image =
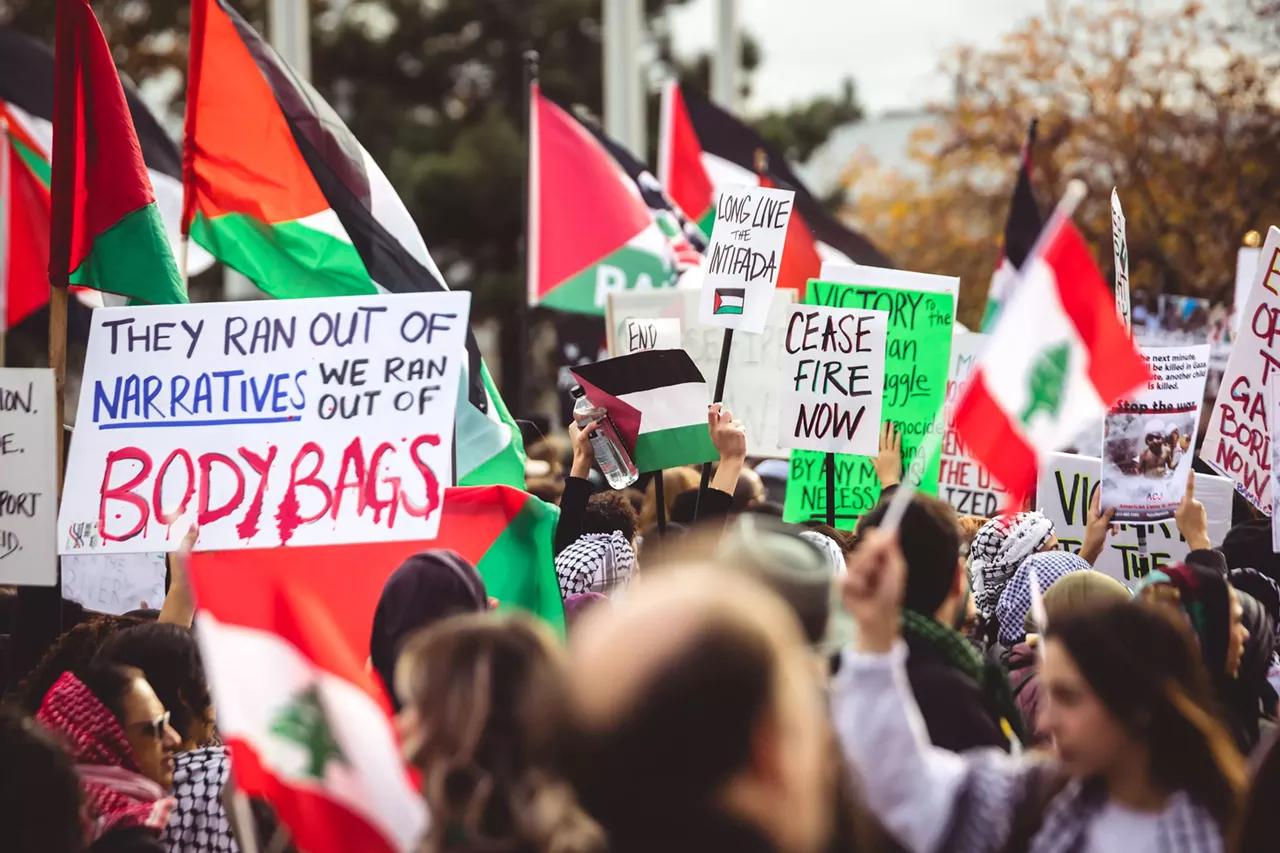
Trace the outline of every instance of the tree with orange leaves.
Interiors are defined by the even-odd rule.
[[[1280,69],[1280,54],[1256,48],[1255,34],[1212,16],[1194,1],[1173,12],[1139,11],[1137,0],[1113,0],[1104,6],[1051,0],[1047,13],[1024,24],[992,51],[958,50],[943,65],[954,81],[954,99],[931,107],[935,122],[916,131],[910,144],[911,171],[887,170],[861,152],[845,171],[850,200],[843,214],[907,269],[962,276],[959,319],[974,329],[980,324],[988,284],[996,263],[1019,152],[1030,117],[1040,116],[1039,140],[1033,153],[1035,187],[1045,216],[1070,179],[1081,178],[1091,190],[1075,217],[1105,271],[1111,270],[1110,189],[1117,187],[1127,217],[1132,289],[1137,291],[1178,293],[1230,303],[1237,249],[1245,232],[1280,223],[1280,111],[1268,92]]]

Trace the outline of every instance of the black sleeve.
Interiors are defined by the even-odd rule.
[[[1225,577],[1228,573],[1228,568],[1226,558],[1222,552],[1216,549],[1199,549],[1191,551],[1186,558],[1185,562],[1189,565],[1194,565],[1211,570]]]
[[[1009,740],[989,713],[979,688],[960,673],[940,666],[914,672],[908,667],[910,685],[925,722],[931,743],[936,746],[954,752],[961,752],[980,747],[995,747],[1008,752],[1010,748]]]
[[[128,827],[107,832],[88,848],[88,853],[166,853],[165,849],[160,843],[156,832],[144,827]]]
[[[560,514],[554,537],[553,552],[557,555],[582,535],[587,503],[592,493],[592,487],[587,479],[571,476],[566,479],[560,503]]]
[[[719,517],[727,516],[733,506],[733,495],[717,489],[709,487],[702,496],[699,502],[696,521],[705,521]]]

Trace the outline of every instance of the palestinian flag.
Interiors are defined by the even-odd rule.
[[[9,182],[10,192],[0,202],[0,216],[10,229],[1,235],[5,265],[0,274],[7,286],[7,326],[11,328],[47,304],[49,296],[49,218],[54,87],[54,53],[46,44],[10,28],[0,28],[0,119],[8,122],[12,155],[19,157],[24,170],[11,163]],[[178,258],[180,236],[179,223],[182,197],[181,158],[177,147],[128,81],[121,81],[170,247]],[[70,303],[72,327],[80,325],[87,337],[88,315],[79,305],[97,306],[103,303],[96,291],[73,288],[79,300]],[[189,275],[199,274],[212,265],[214,258],[198,247],[190,247],[187,263]]]
[[[543,97],[537,84],[531,86],[528,197],[528,303],[574,313],[603,314],[608,292],[672,287],[678,278],[667,236],[656,222],[636,185],[587,128],[567,112]]]
[[[50,281],[56,286],[76,284],[154,304],[187,302],[185,289],[166,236],[122,87],[107,42],[87,0],[61,0],[57,12],[55,57],[54,124],[51,190]]]
[[[1118,400],[1145,386],[1151,372],[1115,313],[1113,293],[1094,263],[1080,234],[1067,220],[1044,245],[1040,255],[1027,258],[1007,304],[954,412],[954,428],[961,445],[1003,485],[1016,507],[1034,490],[1042,457],[1068,444],[1087,424],[1100,419]]]
[[[592,405],[606,409],[628,447],[640,473],[715,460],[719,456],[710,438],[707,410],[711,400],[710,390],[694,362],[684,350],[648,350],[570,369]]]
[[[1032,187],[1033,152],[1039,119],[1032,119],[1021,150],[1019,168],[1007,218],[1001,249],[1001,257],[991,282],[982,325],[982,332],[989,332],[993,329],[1001,309],[1018,278],[1018,273],[1032,249],[1043,227],[1043,223]]]
[[[190,576],[200,608],[197,630],[217,707],[220,731],[236,753],[234,772],[242,791],[268,798],[290,830],[299,849],[317,853],[407,851],[416,850],[426,821],[421,798],[401,761],[384,686],[365,668],[375,607],[386,579],[409,555],[433,548],[451,548],[476,565],[500,607],[529,609],[563,631],[563,614],[551,550],[557,510],[509,486],[447,489],[439,537],[429,541],[193,553]]]
[[[188,96],[185,137],[183,229],[220,260],[244,274],[269,295],[279,298],[448,290],[410,214],[381,170],[328,104],[280,58],[225,0],[193,0]],[[459,481],[465,485],[524,484],[524,455],[519,431],[490,379],[473,336],[469,331],[467,363],[457,417]]]
[[[787,247],[779,277],[778,287],[794,286],[802,292],[807,278],[819,276],[821,261],[889,267],[893,266],[871,243],[836,220],[809,191],[779,153],[751,128],[695,91],[684,91],[673,81],[664,86],[661,103],[658,156],[658,178],[678,207],[686,212],[709,236],[714,218],[714,204],[717,189],[732,186],[754,185],[762,183],[755,169],[755,152],[763,150],[769,159],[764,185],[796,190],[795,204],[787,237]],[[818,267],[813,267],[812,253],[801,249],[810,243],[820,259]]]

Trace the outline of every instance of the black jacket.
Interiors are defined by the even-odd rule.
[[[565,485],[560,502],[560,514],[554,537],[554,554],[558,554],[583,535],[587,504],[594,491],[592,484],[584,478],[571,476],[566,478]],[[702,520],[725,517],[732,507],[733,496],[717,489],[708,488],[700,507],[698,517]]]
[[[1010,748],[1009,740],[1001,728],[998,717],[990,707],[979,684],[948,662],[941,652],[925,641],[908,635],[906,639],[909,651],[906,667],[909,683],[926,725],[932,745],[958,753],[977,747],[997,747],[1007,752]]]
[[[108,832],[87,848],[89,853],[167,853],[155,831],[144,827],[127,827]]]

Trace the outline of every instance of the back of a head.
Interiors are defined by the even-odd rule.
[[[633,541],[636,535],[639,519],[628,495],[619,491],[609,490],[589,497],[583,519],[582,532],[606,534],[616,531],[620,532],[626,540]]]
[[[1151,778],[1158,788],[1170,791],[1184,791],[1225,827],[1233,819],[1246,778],[1244,762],[1221,719],[1209,679],[1191,633],[1167,611],[1137,602],[1122,602],[1075,613],[1049,622],[1045,642],[1060,641],[1102,704],[1135,736],[1145,741],[1149,749]]]
[[[513,849],[526,842],[536,849],[593,849],[599,832],[578,809],[571,788],[560,780],[554,743],[565,715],[566,695],[562,654],[544,627],[526,618],[476,614],[451,617],[419,632],[408,641],[396,669],[396,688],[406,705],[416,710],[419,727],[405,738],[405,750],[423,773],[423,790],[433,819],[431,832],[439,848],[460,840],[445,835],[462,832],[461,849],[497,844],[499,849]]]
[[[1043,600],[1046,616],[1050,624],[1074,614],[1132,600],[1132,596],[1124,585],[1109,576],[1096,571],[1081,571],[1068,574],[1052,583],[1044,593]],[[1034,624],[1034,614],[1029,611],[1025,618],[1024,627],[1028,633],[1039,629]]]
[[[409,557],[387,580],[375,610],[370,641],[370,659],[373,667],[381,677],[397,710],[399,705],[392,689],[396,660],[405,642],[417,630],[454,614],[486,611],[488,607],[487,593],[483,581],[474,567],[457,553],[449,550],[431,550]]]
[[[666,515],[668,519],[675,520],[673,513],[673,505],[676,498],[687,491],[698,488],[700,484],[700,476],[696,470],[687,466],[669,468],[662,471]],[[645,529],[657,522],[657,508],[655,483],[651,480],[647,486],[640,518],[639,529]]]
[[[95,660],[134,667],[142,672],[171,717],[171,725],[185,739],[192,728],[193,721],[200,721],[208,716],[212,702],[198,645],[190,629],[170,624],[154,622],[141,624],[116,633],[104,643]]]
[[[80,794],[78,781],[70,756],[33,721],[7,709],[0,709],[0,793],[0,831],[6,853],[78,853],[84,849],[83,829],[80,819]]]
[[[33,715],[38,711],[47,693],[63,673],[77,670],[89,664],[109,637],[123,629],[142,624],[142,620],[129,617],[99,615],[66,631],[44,655],[39,662],[20,683],[14,697],[17,706],[24,714]]]
[[[946,600],[954,582],[958,566],[960,542],[959,528],[955,511],[945,502],[929,496],[917,494],[912,499],[901,521],[898,536],[908,569],[903,604],[904,608],[931,618]],[[889,504],[883,502],[861,517],[858,526],[858,533],[880,527]]]

